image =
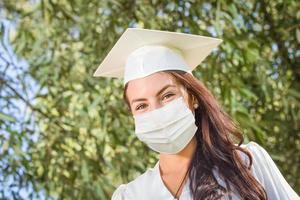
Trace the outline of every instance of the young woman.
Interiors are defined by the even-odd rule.
[[[135,135],[153,150],[159,153],[159,159],[154,167],[147,170],[129,183],[121,184],[113,193],[112,200],[170,200],[174,199],[187,200],[228,199],[267,200],[295,200],[300,198],[286,181],[265,149],[253,141],[243,145],[243,136],[238,127],[222,109],[213,95],[201,82],[192,75],[191,68],[187,63],[191,63],[187,55],[177,53],[165,45],[148,45],[136,48],[126,56],[125,69],[119,76],[124,76],[124,99],[135,120]],[[159,36],[149,36],[148,40],[154,43],[152,38],[163,38],[165,33],[159,32]],[[128,33],[117,42],[121,43],[129,40]],[[109,76],[113,76],[116,70],[112,70]],[[188,38],[184,38],[185,42],[189,43]],[[199,46],[196,41],[195,46]]]

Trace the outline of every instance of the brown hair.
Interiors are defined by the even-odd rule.
[[[231,199],[230,193],[232,189],[229,184],[230,182],[235,190],[239,194],[242,199],[249,200],[267,200],[267,195],[264,188],[255,178],[251,173],[252,157],[247,149],[240,147],[244,140],[242,133],[238,126],[221,108],[213,94],[204,86],[204,84],[192,75],[183,71],[177,70],[166,70],[165,72],[171,75],[172,77],[186,88],[188,93],[196,98],[199,105],[195,112],[195,123],[198,128],[196,133],[197,145],[196,150],[189,167],[193,173],[189,173],[190,184],[189,186],[194,200],[202,199],[213,200],[221,198],[226,191]],[[218,167],[219,175],[226,182],[226,189],[219,184],[213,175],[212,168]],[[247,155],[250,161],[249,166],[246,165],[235,150],[239,150]],[[131,108],[126,95],[127,84],[126,83],[123,96],[129,108]],[[237,139],[239,145],[235,145],[234,139]]]

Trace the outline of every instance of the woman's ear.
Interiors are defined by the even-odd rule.
[[[187,88],[182,85],[178,83],[177,82],[181,95],[184,97],[185,101],[186,102],[190,109],[191,110],[193,111],[195,108],[194,106],[195,102],[198,104],[197,102],[198,102],[194,96],[193,94],[192,96],[192,94],[188,92]]]
[[[193,96],[195,95],[192,95],[192,104],[194,109],[197,109],[199,106],[198,100]]]
[[[193,101],[193,106],[195,109],[199,107],[199,104],[197,99],[195,97]]]

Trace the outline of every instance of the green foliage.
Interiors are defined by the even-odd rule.
[[[29,62],[29,74],[37,81],[40,88],[34,99],[27,103],[31,111],[34,115],[33,119],[38,127],[35,131],[39,134],[37,142],[31,141],[28,136],[32,130],[27,129],[11,131],[10,139],[0,137],[2,150],[13,149],[20,154],[5,155],[11,168],[21,166],[24,170],[23,181],[32,183],[35,190],[46,190],[46,197],[65,199],[109,199],[116,186],[123,182],[128,182],[151,166],[156,162],[157,155],[136,139],[133,133],[134,129],[133,122],[122,98],[122,80],[92,77],[93,72],[124,30],[129,26],[175,31],[218,37],[224,40],[220,47],[199,66],[194,74],[210,88],[225,109],[241,126],[245,134],[245,141],[255,140],[266,148],[292,187],[299,193],[300,189],[299,165],[300,151],[299,129],[300,123],[300,70],[299,66],[300,46],[300,6],[298,1],[211,1],[207,3],[200,1],[124,1],[93,1],[74,0],[66,1],[44,0],[36,2],[23,0],[16,2],[6,0],[3,5],[2,16],[17,22],[17,29],[11,36],[16,54]],[[1,129],[6,122],[6,128],[13,127],[15,119],[0,110]],[[22,138],[30,145],[26,151],[21,151]],[[17,173],[13,170],[4,172],[10,174]],[[21,138],[15,140],[15,135]],[[5,154],[0,154],[3,159]]]

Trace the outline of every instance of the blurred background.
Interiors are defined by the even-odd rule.
[[[193,73],[212,91],[223,107],[242,128],[246,143],[252,140],[262,145],[272,157],[286,179],[296,192],[300,194],[300,110],[300,3],[296,0],[233,0],[204,1],[196,0],[183,1],[161,0],[144,1],[126,0],[0,0],[0,199],[110,199],[112,193],[119,184],[129,182],[157,162],[157,154],[141,143],[134,135],[134,124],[122,98],[123,87],[122,80],[94,77],[92,75],[104,57],[127,27],[135,27],[174,31],[222,38],[224,41]]]

